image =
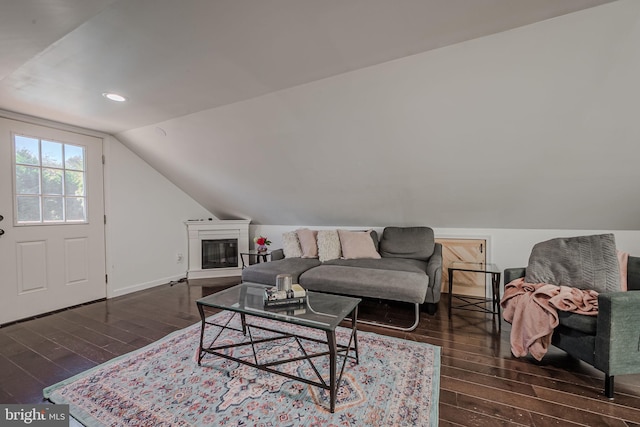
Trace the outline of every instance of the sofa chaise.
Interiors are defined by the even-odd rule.
[[[242,281],[275,285],[277,274],[291,274],[294,283],[298,283],[307,290],[361,297],[404,302],[414,304],[415,317],[413,325],[406,327],[392,326],[373,321],[360,322],[406,331],[414,330],[418,325],[421,306],[430,314],[435,314],[440,297],[442,266],[442,245],[435,243],[433,230],[428,227],[386,227],[379,242],[376,231],[368,231],[375,251],[372,257],[354,258],[347,259],[343,256],[322,261],[316,257],[285,257],[283,249],[272,251],[272,262],[253,264],[242,271]]]

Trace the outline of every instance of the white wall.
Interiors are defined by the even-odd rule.
[[[568,15],[350,72],[255,98],[124,132],[121,140],[200,203],[223,218],[248,217],[261,224],[373,225],[426,223],[435,227],[640,230],[640,199],[637,194],[640,123],[636,116],[640,106],[640,0],[622,0]],[[157,125],[166,130],[166,137],[158,139]]]
[[[107,247],[107,272],[109,279],[106,296],[112,297],[166,283],[186,276],[187,264],[187,231],[184,222],[189,219],[209,218],[214,216],[188,196],[113,137],[106,137],[104,147],[106,159],[105,170],[105,194],[107,223],[106,227]],[[182,254],[184,258],[182,262],[177,261],[178,254]]]

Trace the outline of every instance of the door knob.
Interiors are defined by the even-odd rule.
[[[5,232],[3,229],[0,229],[0,236],[2,236]]]
[[[0,216],[0,220],[1,222],[4,218],[1,214]]]

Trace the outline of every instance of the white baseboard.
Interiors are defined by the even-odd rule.
[[[166,277],[143,283],[133,285],[113,290],[112,290],[110,286],[107,290],[107,298],[112,298],[143,290],[151,288],[158,286],[167,284],[172,281],[177,281],[181,279],[186,277],[186,274],[182,274],[180,275]]]
[[[219,268],[195,270],[189,270],[187,273],[189,279],[216,278],[242,276],[242,268],[238,267],[231,267],[229,268]]]

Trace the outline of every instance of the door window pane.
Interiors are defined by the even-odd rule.
[[[49,141],[42,141],[42,166],[46,166],[58,168],[62,168],[63,166],[62,158],[63,154],[63,144],[55,142]]]
[[[76,146],[65,144],[65,168],[68,169],[84,171],[84,147]]]
[[[16,168],[16,190],[18,194],[40,194],[40,168],[36,167],[17,165]]]
[[[48,221],[58,222],[64,220],[63,201],[63,197],[43,197],[43,221],[47,222]]]
[[[16,135],[15,138],[15,146],[16,164],[36,165],[40,165],[40,161],[39,140],[37,139]]]
[[[63,195],[63,178],[62,170],[56,169],[52,169],[42,168],[42,193],[46,195]]]
[[[65,198],[66,204],[66,217],[67,221],[84,221],[86,216],[85,213],[85,198],[78,197]]]
[[[40,207],[40,198],[35,196],[17,196],[17,211],[18,217],[21,222],[41,222]]]
[[[84,172],[69,171],[65,171],[65,195],[70,196],[84,196]]]

